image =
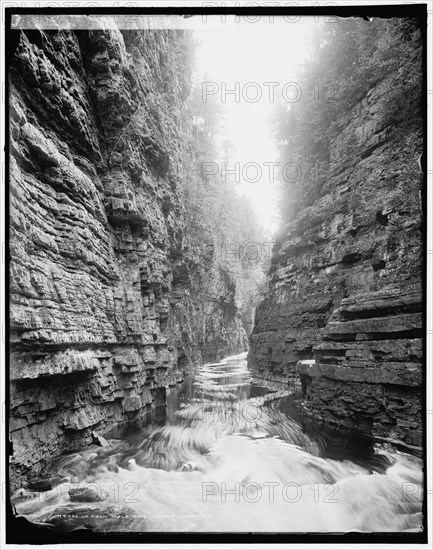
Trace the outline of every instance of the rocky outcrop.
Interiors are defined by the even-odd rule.
[[[300,373],[305,399],[305,411],[317,418],[377,435],[392,437],[418,446],[421,442],[421,389],[424,365],[423,360],[422,219],[418,157],[422,150],[421,129],[416,127],[404,132],[384,117],[389,101],[390,82],[386,79],[379,82],[358,102],[349,109],[341,108],[329,131],[329,163],[319,177],[316,184],[282,232],[275,247],[268,293],[256,312],[255,326],[250,342],[249,365],[259,376],[288,381],[297,380]]]
[[[233,290],[230,279],[203,265],[188,252],[181,187],[182,131],[188,122],[183,114],[183,103],[188,94],[188,69],[182,31],[120,31],[108,21],[105,29],[84,31],[22,31],[10,73],[10,177],[11,407],[10,433],[13,449],[12,464],[13,482],[42,469],[47,458],[91,442],[93,430],[101,431],[119,421],[139,419],[153,407],[165,403],[165,388],[182,379],[185,370],[205,357],[245,350],[245,335],[239,310],[235,306],[214,307],[212,323],[226,328],[217,346],[210,344],[215,338],[206,331],[208,303],[198,286],[204,280],[216,285],[224,303],[233,304]]]

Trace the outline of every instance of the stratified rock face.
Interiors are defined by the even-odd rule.
[[[205,348],[211,338],[204,334],[206,304],[196,305],[185,243],[181,182],[183,103],[189,92],[183,49],[184,34],[176,31],[121,32],[113,26],[105,30],[45,32],[33,31],[22,33],[10,74],[11,150],[10,210],[11,294],[11,413],[10,432],[13,445],[13,474],[18,478],[42,468],[46,458],[92,441],[92,431],[105,429],[116,422],[135,419],[147,412],[153,404],[165,404],[165,388],[181,380],[185,367],[214,352]],[[227,314],[219,309],[213,315],[225,324],[230,339],[221,341],[217,352],[235,353],[244,350],[245,334],[238,309]],[[230,300],[230,290],[222,278],[213,281]],[[204,270],[203,277],[212,278],[212,272]]]
[[[328,172],[320,175],[316,191],[286,227],[276,247],[268,294],[257,310],[249,357],[250,367],[261,376],[288,381],[299,378],[296,368],[298,361],[304,390],[306,410],[321,419],[376,434],[404,439],[409,443],[420,444],[421,414],[421,392],[423,361],[422,282],[422,216],[420,196],[420,174],[416,163],[423,146],[419,129],[405,136],[397,126],[383,125],[383,115],[388,99],[389,83],[385,81],[372,88],[365,98],[349,111],[341,110],[330,138],[330,162]],[[415,142],[418,147],[418,154],[412,149]]]

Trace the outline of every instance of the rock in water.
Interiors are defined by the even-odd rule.
[[[109,448],[110,446],[107,440],[102,436],[96,432],[92,432],[92,434],[93,442],[98,445],[102,447],[107,447]]]
[[[103,501],[108,498],[108,493],[101,489],[98,491],[92,488],[88,487],[81,488],[74,488],[70,489],[68,493],[71,501],[74,502],[94,502]]]
[[[65,478],[57,477],[41,478],[34,478],[28,481],[27,487],[30,491],[39,492],[45,492],[50,490],[54,488],[61,483],[65,482]]]
[[[28,488],[30,491],[39,492],[43,492],[51,490],[54,487],[49,479],[33,479],[28,482]]]

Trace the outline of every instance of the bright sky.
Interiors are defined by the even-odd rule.
[[[241,178],[239,192],[250,196],[256,206],[261,224],[270,231],[276,230],[275,184],[271,182],[271,170],[282,173],[280,167],[273,168],[263,163],[278,162],[278,153],[272,132],[271,121],[276,102],[282,97],[284,102],[295,98],[299,92],[295,86],[284,86],[296,81],[297,67],[305,61],[308,55],[307,42],[314,23],[313,17],[302,17],[297,22],[281,21],[271,23],[267,17],[255,23],[241,22],[236,25],[213,25],[211,30],[196,30],[196,36],[199,43],[196,56],[198,81],[202,82],[204,73],[209,75],[211,83],[205,89],[205,93],[214,94],[223,105],[226,112],[226,130],[220,141],[229,138],[235,148],[234,159],[239,162]],[[239,98],[232,94],[224,94],[224,85],[227,91],[234,89],[239,82]],[[253,102],[261,92],[259,101]],[[255,165],[245,166],[252,161]],[[253,182],[260,175],[259,181]],[[264,83],[279,83],[274,85]]]

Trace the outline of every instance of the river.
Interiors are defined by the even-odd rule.
[[[309,422],[297,414],[296,395],[285,387],[253,379],[247,368],[246,353],[199,367],[196,374],[168,391],[167,408],[156,411],[145,423],[111,431],[107,436],[109,447],[91,446],[82,451],[61,456],[47,467],[50,476],[58,476],[62,482],[51,490],[41,493],[18,492],[12,500],[17,512],[32,522],[45,525],[50,529],[65,531],[84,527],[98,531],[205,532],[416,532],[422,529],[422,460],[353,432],[345,432]],[[70,502],[70,488],[82,489],[102,500],[94,502]]]

